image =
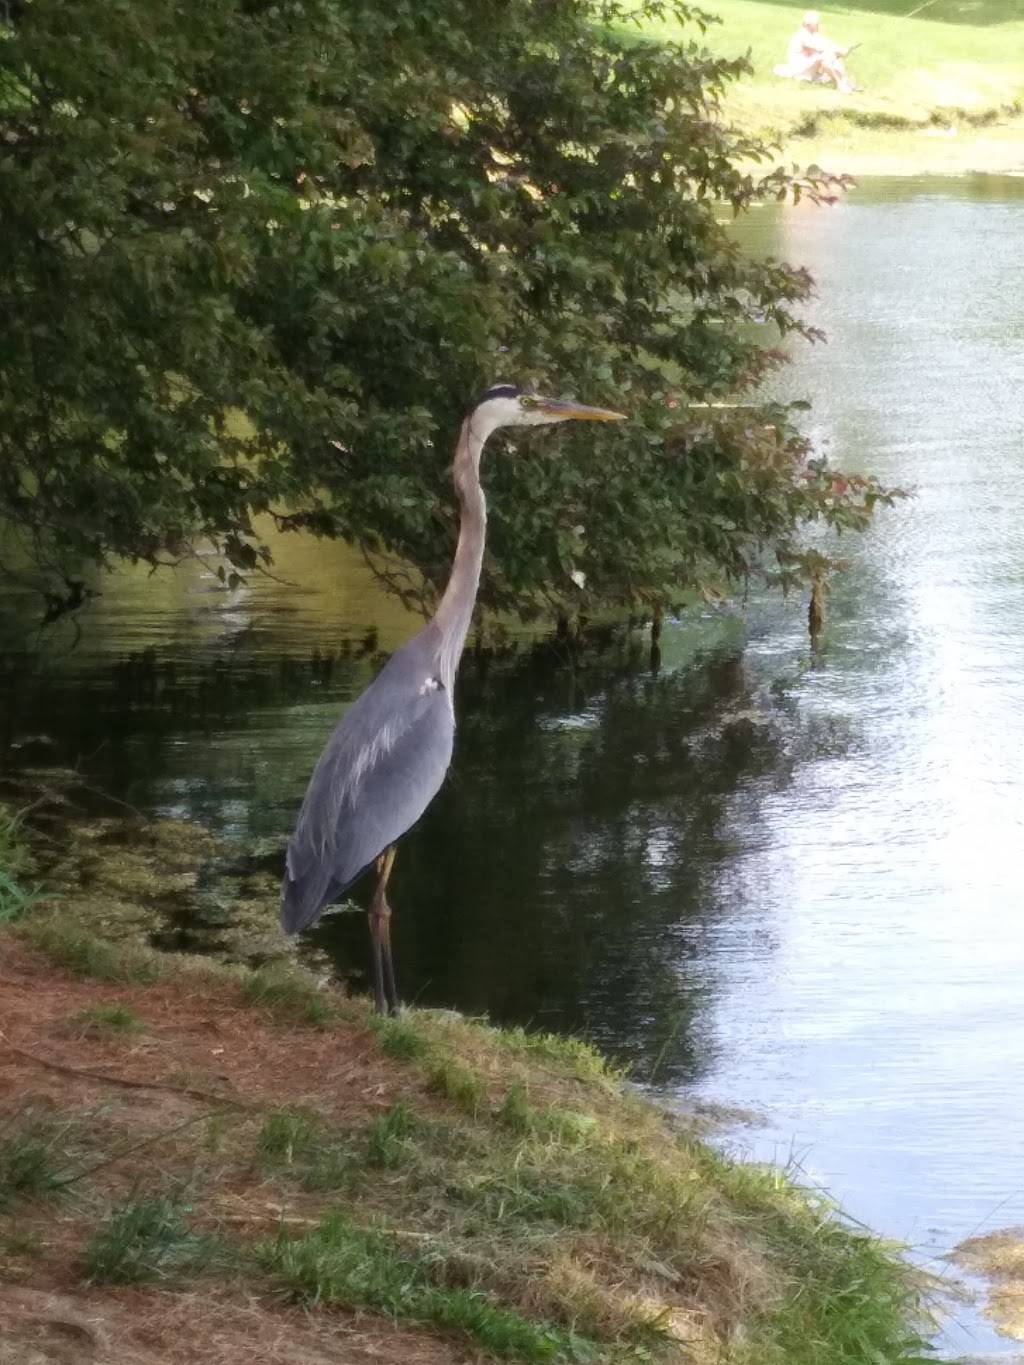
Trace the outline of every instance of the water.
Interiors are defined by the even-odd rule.
[[[876,183],[830,211],[766,209],[746,226],[748,246],[808,264],[820,283],[813,315],[829,332],[829,346],[803,351],[783,383],[788,394],[814,397],[813,437],[837,464],[918,489],[849,549],[850,569],[833,594],[823,655],[808,652],[804,602],[759,601],[667,626],[660,672],[615,645],[575,665],[557,644],[465,661],[460,736],[452,780],[399,854],[394,879],[396,953],[405,997],[546,1027],[585,1031],[665,1095],[737,1104],[761,1117],[735,1137],[742,1150],[799,1162],[862,1220],[934,1257],[970,1233],[1024,1221],[1024,1107],[1018,1060],[1024,1035],[1024,924],[1017,910],[1024,863],[1024,498],[1023,181]],[[120,574],[85,618],[81,641],[67,625],[27,644],[11,631],[0,671],[0,751],[6,763],[75,763],[87,780],[148,811],[194,817],[251,847],[276,848],[334,718],[416,623],[378,594],[364,566],[342,548],[284,540],[278,547],[283,583],[257,582],[228,595],[202,566],[165,578]],[[342,915],[318,931],[343,976],[365,985],[366,926]],[[945,1350],[985,1355],[1011,1349],[966,1308],[941,1341]]]
[[[1024,283],[1024,260],[1009,247],[1024,225],[1024,192],[980,181],[976,186],[878,187],[834,215],[786,214],[760,231],[762,241],[781,231],[786,250],[816,273],[830,344],[787,380],[815,394],[817,435],[839,462],[918,489],[915,501],[886,516],[859,550],[836,606],[826,665],[805,677],[795,693],[801,715],[848,726],[850,740],[838,753],[795,766],[791,783],[757,802],[756,822],[741,816],[737,858],[738,910],[709,953],[719,990],[711,1030],[719,1061],[697,1085],[702,1093],[760,1104],[771,1121],[753,1145],[758,1152],[792,1150],[864,1220],[932,1253],[973,1232],[1024,1221],[1024,1098],[1017,1061],[1024,1036],[1024,927],[1018,909],[1024,862],[1024,794],[1019,757],[1024,736],[1024,496],[1024,354],[1017,297]],[[958,1350],[996,1351],[1000,1343],[969,1316],[946,1340]],[[773,674],[792,648],[780,623],[760,638],[760,664]],[[750,931],[764,928],[773,932],[771,961]]]

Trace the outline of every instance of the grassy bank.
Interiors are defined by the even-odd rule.
[[[881,0],[823,10],[823,29],[838,42],[862,44],[849,60],[851,72],[864,91],[845,96],[827,88],[780,79],[773,74],[800,19],[802,6],[753,0],[710,0],[702,7],[723,21],[708,31],[707,44],[719,55],[734,57],[750,51],[755,73],[729,92],[727,110],[736,123],[782,142],[786,159],[854,174],[902,174],[1024,171],[1024,14],[1015,0]],[[652,26],[652,32],[670,36],[678,31],[669,24]]]
[[[677,1361],[763,1365],[832,1365],[910,1361],[919,1353],[920,1287],[894,1253],[775,1171],[727,1161],[706,1143],[700,1127],[642,1099],[592,1050],[576,1041],[488,1027],[450,1013],[413,1010],[385,1022],[292,964],[252,970],[166,954],[100,937],[67,894],[0,929],[0,1362],[65,1360],[68,1332],[76,1335],[80,1360],[250,1362]]]

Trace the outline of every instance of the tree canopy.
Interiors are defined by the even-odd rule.
[[[800,577],[821,567],[800,539],[808,521],[858,528],[885,492],[873,480],[841,477],[813,459],[788,410],[749,396],[779,358],[777,333],[811,331],[795,311],[811,290],[804,270],[745,258],[721,219],[794,184],[750,170],[767,152],[725,126],[718,101],[745,64],[713,58],[700,44],[703,16],[670,0],[133,0],[29,0],[9,6],[0,39],[0,301],[0,517],[44,576],[55,606],[80,601],[96,567],[121,557],[160,564],[204,543],[226,558],[225,576],[267,563],[257,518],[352,540],[377,560],[410,566],[412,590],[444,581],[457,520],[446,473],[460,415],[473,395],[502,379],[622,409],[634,419],[609,434],[558,432],[489,452],[490,538],[481,601],[520,613],[669,605],[690,588],[719,589],[758,571]],[[694,42],[654,42],[642,23],[667,14],[686,24]]]

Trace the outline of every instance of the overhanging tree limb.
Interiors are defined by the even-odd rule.
[[[588,609],[669,604],[683,589],[726,581],[759,565],[800,577],[800,527],[813,520],[859,527],[886,489],[816,475],[790,412],[761,405],[742,423],[697,415],[691,404],[746,394],[778,363],[777,332],[814,333],[797,311],[812,287],[804,270],[745,258],[719,217],[778,193],[821,190],[821,181],[746,170],[768,151],[724,125],[718,97],[746,64],[713,57],[697,43],[650,42],[642,32],[650,17],[676,16],[699,35],[705,18],[682,4],[601,5],[575,0],[427,0],[383,7],[374,0],[37,0],[14,16],[0,49],[0,294],[7,308],[0,344],[0,517],[23,528],[53,600],[70,601],[60,581],[91,587],[97,571],[121,557],[155,564],[202,540],[243,573],[268,562],[256,520],[269,511],[410,563],[429,586],[443,578],[454,533],[445,466],[453,432],[465,402],[492,380],[509,377],[629,410],[635,420],[610,443],[563,437],[556,455],[491,456],[492,524],[481,602],[525,615],[585,602]]]

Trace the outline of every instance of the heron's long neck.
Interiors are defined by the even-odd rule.
[[[468,417],[462,425],[453,467],[454,482],[461,509],[459,538],[450,577],[434,619],[441,632],[440,657],[441,682],[451,689],[473,613],[483,559],[486,531],[486,503],[479,475],[480,456],[488,433],[475,434]]]

